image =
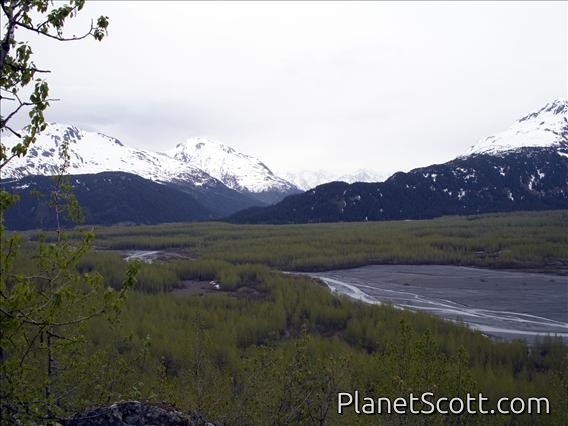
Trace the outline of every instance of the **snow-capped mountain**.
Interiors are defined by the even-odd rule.
[[[484,138],[470,148],[465,155],[488,154],[497,154],[527,148],[543,147],[555,149],[559,152],[568,154],[568,100],[559,99],[545,105],[545,106],[522,117],[507,129],[494,135]]]
[[[191,155],[190,145],[180,145],[169,154],[129,147],[115,138],[96,132],[86,131],[73,126],[51,122],[28,150],[27,155],[21,158],[13,158],[2,170],[1,179],[19,179],[32,175],[54,175],[58,173],[62,163],[60,153],[64,141],[68,143],[69,163],[67,173],[72,175],[93,174],[104,172],[124,172],[133,174],[158,183],[177,186],[194,197],[206,207],[220,217],[246,207],[276,202],[288,195],[299,191],[291,184],[276,176],[258,160],[240,153],[229,147],[211,143],[200,145],[203,149],[195,149],[198,154]],[[9,149],[20,140],[12,135],[2,134],[2,144]],[[212,172],[215,176],[202,169],[203,166]]]
[[[178,181],[190,183],[197,186],[210,185],[216,185],[216,180],[202,170],[190,164],[179,161],[164,154],[128,147],[118,140],[101,133],[85,131],[73,126],[51,122],[37,138],[36,142],[29,148],[26,156],[12,159],[2,171],[2,179],[13,178],[17,179],[31,175],[54,175],[58,173],[62,163],[60,155],[61,146],[64,141],[68,142],[70,160],[67,174],[90,174],[111,171],[126,172],[134,174],[156,182],[167,182]],[[2,143],[9,148],[15,145],[19,140],[14,136],[2,136]]]
[[[186,164],[190,164],[199,168],[222,182],[228,187],[238,191],[251,193],[262,200],[268,202],[273,202],[274,197],[267,194],[289,194],[299,192],[295,185],[277,176],[264,164],[258,159],[240,152],[226,145],[204,138],[190,138],[186,142],[178,144],[173,150],[166,152],[169,156]]]
[[[321,170],[303,170],[295,173],[289,172],[284,175],[286,179],[294,183],[299,188],[303,190],[307,190],[328,182],[337,181],[350,183],[361,182],[380,182],[386,179],[389,175],[369,169],[359,169],[352,173],[348,174],[339,174]]]
[[[484,139],[470,149],[467,154],[448,162],[415,169],[407,173],[398,172],[381,183],[353,183],[333,182],[316,187],[299,195],[288,197],[278,204],[262,208],[254,208],[236,213],[229,220],[239,223],[290,223],[414,219],[422,219],[451,214],[473,214],[525,210],[568,209],[568,101],[557,100],[521,118],[505,131]]]

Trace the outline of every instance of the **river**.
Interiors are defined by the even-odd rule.
[[[349,269],[306,274],[318,278],[325,282],[332,291],[369,303],[387,302],[405,309],[429,312],[449,320],[464,322],[472,328],[496,338],[508,340],[520,338],[530,341],[539,336],[556,335],[568,342],[568,277],[545,274],[439,265],[376,265]]]

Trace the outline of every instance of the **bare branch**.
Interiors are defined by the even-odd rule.
[[[22,135],[14,130],[10,127],[6,125],[3,125],[2,130],[7,130],[9,131],[19,138],[22,138]],[[0,167],[1,169],[1,165]]]
[[[41,30],[35,27],[21,23],[22,22],[16,22],[15,25],[26,29],[36,33],[40,35],[60,41],[75,41],[84,39],[92,34],[92,32],[95,28],[92,23],[90,28],[88,32],[81,36],[65,37],[60,36],[41,31]]]
[[[5,118],[3,118],[1,122],[3,128],[4,126],[5,128],[5,123],[6,123],[16,114],[20,111],[20,109],[26,106],[33,106],[34,104],[30,102],[23,102],[19,101],[19,104],[17,108],[13,111]]]

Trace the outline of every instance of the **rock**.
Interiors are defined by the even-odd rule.
[[[196,413],[188,414],[178,411],[174,408],[166,405],[135,401],[121,401],[109,406],[104,406],[91,408],[67,418],[59,420],[62,426],[95,426],[99,425],[112,426],[214,426],[217,424],[206,421],[201,415]]]

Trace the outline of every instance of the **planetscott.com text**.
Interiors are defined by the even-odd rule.
[[[339,415],[351,410],[358,414],[455,414],[521,414],[526,413],[550,414],[550,404],[547,398],[532,397],[525,399],[517,397],[513,398],[500,398],[494,408],[489,408],[489,400],[480,393],[476,395],[467,394],[465,399],[457,397],[450,398],[446,397],[437,397],[431,392],[426,392],[417,396],[411,393],[406,397],[400,397],[393,399],[385,397],[372,398],[367,396],[360,397],[358,390],[353,392],[340,392],[337,396],[337,408]]]

